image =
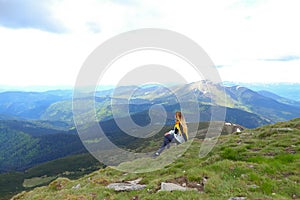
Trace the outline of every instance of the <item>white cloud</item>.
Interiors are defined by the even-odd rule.
[[[67,29],[67,33],[57,34],[31,29],[12,29],[0,27],[0,51],[1,55],[0,64],[1,68],[0,79],[0,84],[19,85],[73,85],[81,65],[94,48],[107,39],[122,32],[134,29],[151,27],[158,28],[164,28],[176,31],[191,38],[204,48],[216,65],[224,66],[219,69],[222,79],[227,81],[256,82],[262,81],[277,82],[300,82],[296,75],[298,72],[299,60],[284,62],[268,62],[264,60],[292,56],[300,56],[300,44],[298,22],[300,15],[298,11],[300,2],[296,0],[280,1],[282,0],[256,1],[233,0],[225,1],[198,1],[194,0],[180,1],[173,0],[131,1],[127,3],[120,3],[116,1],[107,1],[89,0],[85,1],[73,0],[54,1],[49,8],[55,19]]]
[[[198,73],[191,65],[181,58],[177,56],[167,52],[156,50],[139,50],[125,55],[117,60],[104,72],[103,77],[100,77],[99,84],[102,85],[117,85],[120,80],[124,77],[130,75],[134,69],[147,65],[160,65],[161,67],[156,68],[161,68],[165,67],[169,69],[164,70],[164,73],[160,71],[154,72],[148,72],[148,74],[142,73],[138,75],[137,79],[144,79],[150,76],[154,77],[157,76],[163,76],[164,81],[165,84],[170,83],[178,83],[180,80],[174,80],[175,77],[178,77],[175,74],[182,77],[186,82],[192,82],[199,81],[204,79],[203,75]],[[134,83],[138,80],[132,80],[134,81],[129,81],[129,85]]]
[[[287,62],[273,61],[245,61],[247,60],[235,63],[230,66],[219,68],[219,72],[224,82],[225,81],[245,82],[248,83],[256,82],[263,83],[289,82],[299,82],[299,78],[300,70],[299,66],[300,64],[300,60],[296,60]]]
[[[79,41],[78,36],[64,35],[59,35],[40,31],[33,29],[19,30],[17,31],[8,29],[0,28],[1,35],[0,40],[1,45],[0,50],[1,58],[0,63],[1,67],[0,84],[5,85],[17,85],[21,86],[28,85],[73,85],[78,72],[82,64],[91,51],[96,47],[94,37],[90,38],[83,35]]]

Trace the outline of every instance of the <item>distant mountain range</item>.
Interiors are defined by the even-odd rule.
[[[189,94],[193,94],[197,97],[200,107],[221,106],[228,108],[227,119],[237,123],[236,117],[230,114],[242,111],[246,120],[239,120],[240,124],[246,127],[253,127],[269,123],[288,120],[300,116],[300,102],[284,98],[270,92],[264,91],[256,92],[245,87],[237,86],[232,86],[228,87],[214,84],[207,82],[197,82],[184,85],[173,86],[172,89],[181,95],[181,99],[190,100],[185,98]],[[0,119],[46,120],[55,121],[63,121],[72,124],[72,90],[54,90],[43,92],[6,92],[0,93]],[[178,109],[178,103],[168,88],[152,85],[154,86],[138,88],[129,102],[131,114],[142,112],[148,110],[152,105],[156,104],[165,105],[171,112],[175,111],[170,108]],[[112,118],[111,108],[111,104],[113,89],[109,89],[96,92],[96,98],[97,116],[100,121],[107,120]],[[128,99],[123,97],[132,89],[130,85],[118,88],[118,93],[114,94],[114,98],[118,100],[118,103],[128,104]],[[248,117],[257,119],[257,123],[248,124]],[[203,121],[209,120],[209,115],[202,113],[203,117]],[[118,113],[118,116],[124,117],[128,113]],[[226,105],[222,98],[226,95]],[[208,109],[200,109],[208,111]]]
[[[300,105],[300,101],[297,101],[285,98],[278,95],[274,93],[268,91],[262,90],[260,91],[258,91],[258,93],[266,97],[271,98],[277,101],[278,102],[289,105],[295,107],[299,107]]]
[[[43,162],[78,153],[84,153],[85,149],[82,144],[78,136],[73,122],[72,103],[72,97],[73,91],[69,90],[55,90],[43,92],[0,92],[0,172],[23,170]],[[172,86],[171,90],[176,92],[183,101],[188,103],[190,94],[194,95],[198,99],[200,114],[200,121],[210,121],[211,117],[211,109],[226,108],[226,116],[225,121],[239,124],[247,128],[253,128],[270,123],[292,119],[300,116],[300,103],[294,100],[287,99],[267,91],[256,92],[245,87],[237,86],[223,86],[203,81],[184,85]],[[113,97],[113,89],[97,91],[95,99],[96,103],[96,114],[101,126],[107,133],[109,138],[119,145],[128,148],[136,149],[141,140],[127,136],[122,131],[115,122],[112,115],[111,101],[117,101],[119,108],[121,108],[129,103],[130,116],[125,112],[119,109],[118,118],[125,118],[131,117],[135,123],[144,126],[150,123],[149,110],[153,105],[158,104],[164,107],[168,116],[165,124],[162,125],[168,126],[172,124],[174,119],[174,112],[181,108],[174,94],[170,93],[170,88],[166,88],[158,85],[153,85],[146,87],[140,87],[133,93],[132,98],[128,101],[127,94],[132,88],[132,86],[124,86],[119,88]],[[226,96],[226,103],[222,100]]]
[[[240,86],[246,87],[252,90],[257,91],[266,91],[271,92],[285,98],[300,102],[300,83],[254,83],[231,82],[225,82],[222,84],[229,86],[242,85]]]

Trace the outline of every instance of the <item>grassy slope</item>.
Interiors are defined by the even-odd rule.
[[[227,199],[234,196],[244,196],[248,199],[288,199],[300,197],[300,144],[300,119],[296,119],[291,121],[262,127],[252,130],[247,130],[241,133],[222,136],[219,139],[218,143],[213,150],[207,157],[200,159],[198,155],[201,140],[195,139],[191,146],[182,157],[178,158],[175,162],[155,172],[136,174],[120,172],[111,168],[102,169],[77,180],[71,180],[64,178],[60,178],[52,182],[47,186],[37,188],[29,192],[20,193],[15,199],[135,199]],[[171,181],[179,177],[187,178],[188,181],[201,183],[204,177],[208,177],[208,180],[204,187],[204,191],[200,193],[196,191],[156,192],[160,187],[160,182]],[[108,183],[115,182],[119,182],[136,179],[140,177],[143,178],[141,183],[146,184],[147,188],[141,191],[123,192],[117,192],[104,188]],[[161,155],[160,159],[166,158],[168,151],[172,151],[172,147]],[[293,128],[293,131],[281,130],[275,129],[285,127]],[[81,187],[77,191],[71,188],[80,183]]]

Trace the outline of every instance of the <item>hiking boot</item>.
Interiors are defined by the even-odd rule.
[[[160,154],[161,153],[157,152],[155,153],[154,153],[152,157],[155,158],[159,156]]]

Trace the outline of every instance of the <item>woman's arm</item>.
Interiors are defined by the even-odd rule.
[[[164,135],[166,136],[171,134],[172,135],[173,135],[175,131],[174,130],[170,130],[170,131],[165,133]]]

